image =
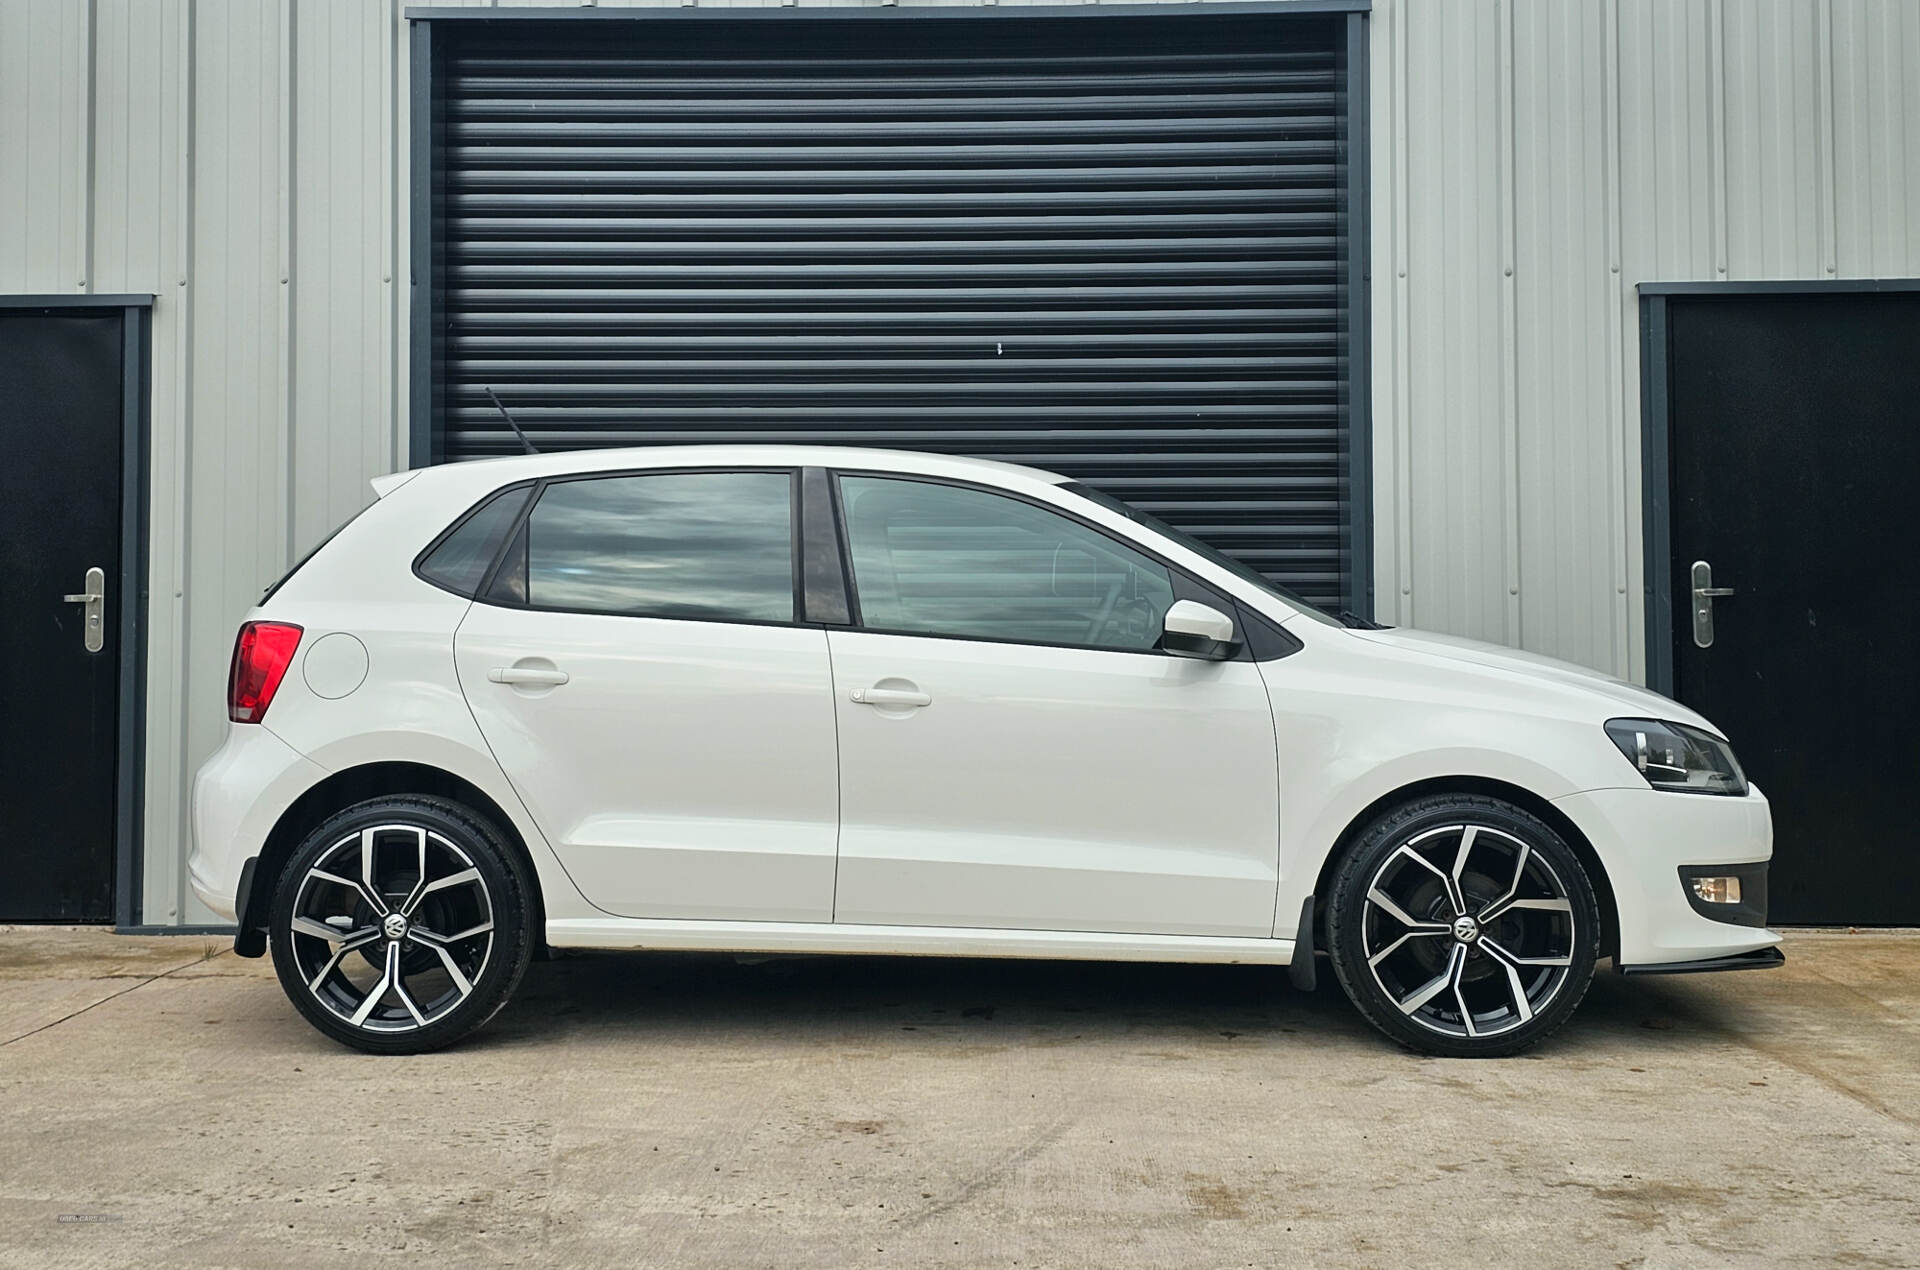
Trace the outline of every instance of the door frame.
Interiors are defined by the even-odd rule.
[[[0,295],[0,311],[53,314],[76,311],[119,310],[122,316],[122,365],[120,515],[120,558],[115,581],[117,601],[115,626],[117,674],[113,920],[116,930],[125,931],[141,924],[140,887],[145,780],[145,700],[147,673],[148,540],[151,367],[151,315],[155,297],[150,294],[43,294],[35,295]]]
[[[1759,297],[1920,292],[1920,278],[1900,279],[1792,280],[1733,282],[1651,282],[1638,284],[1641,325],[1641,469],[1645,628],[1647,687],[1671,698],[1675,689],[1674,648],[1675,629],[1671,545],[1673,502],[1672,476],[1671,361],[1672,355],[1669,305],[1672,300],[1732,300]]]

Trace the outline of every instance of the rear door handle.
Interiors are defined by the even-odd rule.
[[[513,685],[529,685],[556,686],[566,684],[571,677],[565,672],[555,669],[547,669],[515,666],[492,668],[488,673],[489,680],[494,683]]]
[[[923,707],[931,704],[931,695],[916,689],[901,689],[875,686],[870,688],[853,690],[850,694],[852,702],[883,708],[898,708]]]

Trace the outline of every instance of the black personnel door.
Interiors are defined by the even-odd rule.
[[[1671,507],[1668,557],[1673,694],[1725,729],[1748,772],[1771,801],[1777,838],[1770,903],[1776,923],[1905,924],[1920,922],[1920,833],[1916,833],[1912,798],[1920,771],[1920,413],[1920,291],[1810,290],[1670,295],[1664,302]]]
[[[109,307],[54,310],[0,307],[0,513],[0,691],[0,878],[0,921],[104,922],[113,918],[120,581],[125,310]]]

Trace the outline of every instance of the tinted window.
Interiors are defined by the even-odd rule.
[[[1155,646],[1162,633],[1162,620],[1174,597],[1167,568],[1079,522],[1019,500],[972,489],[887,478],[845,477],[841,483],[851,557],[863,624],[874,629],[1145,651]]]
[[[1296,593],[1262,574],[1249,565],[1119,499],[1081,484],[1073,483],[1061,487],[1119,513],[1210,560],[1240,578],[1281,599],[1311,619],[1325,625],[1339,627],[1345,623],[1327,614]]]
[[[444,538],[419,564],[418,571],[422,577],[458,594],[471,597],[494,559],[504,537],[511,529],[530,490],[525,486],[499,491],[479,505]]]
[[[525,559],[525,602],[540,608],[706,620],[791,621],[794,611],[790,473],[780,472],[646,474],[567,481],[548,485],[528,520]]]

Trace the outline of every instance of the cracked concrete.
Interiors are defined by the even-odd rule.
[[[12,928],[0,943],[0,1265],[352,1265],[432,1259],[449,1264],[757,1266],[1780,1265],[1920,1265],[1920,934],[1795,934],[1783,971],[1664,979],[1601,978],[1574,1022],[1527,1058],[1479,1063],[1420,1059],[1376,1040],[1330,986],[1303,997],[1274,969],[883,959],[773,960],[663,955],[584,956],[535,965],[517,1001],[479,1038],[443,1055],[377,1060],[339,1049],[309,1029],[282,999],[268,963],[237,960],[215,939]]]

